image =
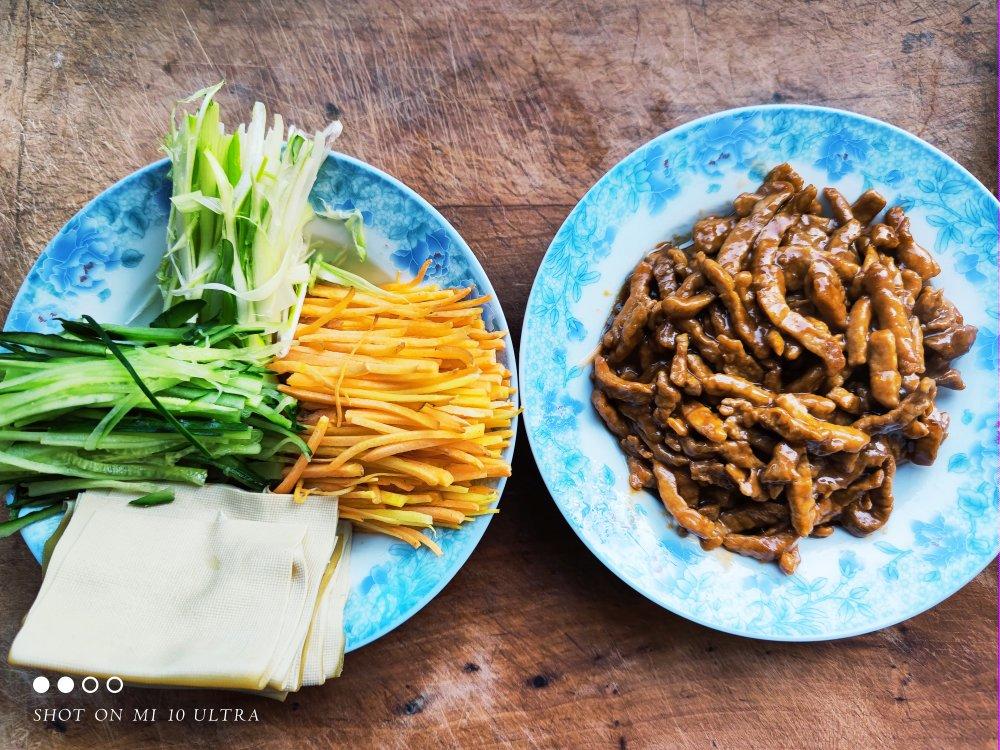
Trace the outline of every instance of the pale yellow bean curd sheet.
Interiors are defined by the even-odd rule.
[[[478,516],[492,513],[497,494],[489,480],[510,475],[510,467],[501,454],[512,438],[511,423],[518,410],[513,406],[509,372],[498,360],[506,332],[487,330],[482,316],[487,297],[472,298],[473,288],[445,289],[423,282],[426,264],[414,281],[383,284],[378,292],[318,283],[305,301],[293,344],[287,356],[270,364],[272,370],[287,377],[280,389],[301,401],[300,421],[311,428],[307,439],[314,452],[312,459],[288,453],[289,465],[278,491],[293,492],[301,502],[311,494],[338,497],[341,518],[351,520],[360,529],[388,534],[417,547],[423,544],[440,554],[440,547],[420,529],[455,528]]]

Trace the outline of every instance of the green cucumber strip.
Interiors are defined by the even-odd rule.
[[[249,424],[260,429],[280,435],[284,438],[280,443],[290,442],[296,446],[302,454],[306,455],[308,458],[312,458],[312,454],[306,442],[297,432],[267,420],[250,417]]]
[[[211,403],[236,409],[242,409],[245,401],[243,397],[228,393],[221,393],[217,390],[210,390],[187,384],[179,384],[160,392],[160,396],[181,398],[193,401],[198,400],[204,403]]]
[[[181,327],[192,318],[197,316],[204,309],[206,302],[200,298],[190,300],[183,300],[166,309],[149,324],[151,328],[165,328],[172,329]]]
[[[74,453],[67,453],[65,460],[66,464],[72,467],[95,475],[118,479],[146,479],[168,481],[178,481],[193,484],[203,484],[206,478],[203,470],[188,467],[150,464],[108,463],[82,457]]]
[[[0,336],[0,345],[15,344],[41,350],[69,352],[99,356],[103,356],[107,353],[105,347],[97,343],[75,340],[55,334],[43,334],[24,332],[2,332]]]
[[[94,450],[101,446],[102,441],[107,438],[109,434],[114,428],[127,414],[133,408],[139,403],[140,397],[136,394],[127,397],[113,406],[92,431],[85,441],[83,447],[87,450]]]
[[[140,507],[151,507],[170,503],[174,501],[174,490],[159,490],[144,495],[129,501],[128,505]]]
[[[29,500],[43,496],[79,491],[89,489],[113,489],[125,491],[141,491],[150,492],[158,490],[158,485],[153,483],[104,479],[87,479],[67,478],[67,479],[32,481],[25,484]],[[9,507],[17,507],[13,505]]]
[[[0,538],[8,537],[28,526],[61,513],[63,509],[62,504],[57,504],[9,520],[0,524]]]

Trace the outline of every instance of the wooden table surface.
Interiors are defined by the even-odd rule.
[[[879,2],[820,0],[801,4],[726,0],[632,4],[581,2],[368,3],[49,2],[10,0],[0,23],[0,316],[45,242],[92,195],[155,157],[172,100],[223,77],[230,81],[227,103],[246,111],[256,97],[308,129],[340,110],[346,127],[339,148],[394,174],[430,200],[457,228],[487,268],[517,339],[533,275],[550,239],[572,206],[601,174],[639,144],[680,123],[725,108],[765,102],[821,103],[872,115],[907,129],[952,155],[990,188],[996,188],[996,5],[988,2]],[[392,634],[348,657],[343,678],[280,703],[233,694],[131,690],[89,701],[36,696],[28,673],[0,670],[0,747],[21,747],[512,747],[608,748],[996,747],[996,564],[935,610],[875,634],[831,643],[789,645],[734,638],[690,623],[651,604],[608,572],[580,543],[545,492],[523,434],[500,514],[464,569],[429,606]],[[0,651],[6,651],[40,584],[40,571],[19,539],[1,543]],[[185,723],[35,722],[32,709],[52,705],[186,707]],[[259,723],[194,723],[193,707],[255,707]]]

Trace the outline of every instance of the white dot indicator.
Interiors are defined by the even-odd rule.
[[[57,683],[57,687],[60,692],[66,694],[71,693],[75,685],[73,678],[69,676],[61,676]]]
[[[99,682],[97,678],[93,676],[86,676],[81,681],[81,687],[86,693],[91,694],[95,693],[99,688]]]
[[[106,680],[106,687],[108,691],[114,694],[120,693],[123,688],[123,682],[120,677],[112,676]]]
[[[32,681],[33,689],[38,693],[43,693],[47,692],[50,686],[50,683],[47,677],[43,676],[38,676]]]

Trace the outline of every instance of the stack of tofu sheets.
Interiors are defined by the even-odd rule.
[[[339,522],[336,499],[315,497],[300,505],[289,495],[251,493],[220,485],[195,488],[174,487],[174,502],[148,507],[129,506],[135,494],[94,490],[81,493],[56,534],[40,591],[12,645],[9,660],[12,665],[78,675],[115,676],[136,685],[216,688],[255,691],[277,697],[340,675],[344,651],[344,607],[348,592],[348,567],[351,538],[350,523]]]

